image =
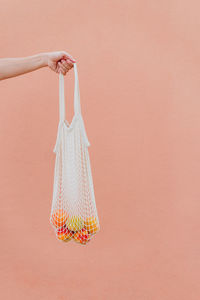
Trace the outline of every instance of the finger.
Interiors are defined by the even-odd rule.
[[[56,73],[59,73],[59,68],[58,63],[55,70]]]
[[[73,63],[71,61],[70,63],[68,59],[67,61],[65,60],[61,60],[62,65],[69,70],[73,67]]]
[[[67,73],[72,67],[72,65],[71,64],[67,64],[66,61],[61,61],[62,65],[66,70]]]
[[[63,63],[61,60],[61,65],[63,69],[67,72],[72,68],[67,64],[66,65],[63,60]]]
[[[66,59],[70,59],[71,62],[74,63],[77,61],[68,53],[64,51],[61,53],[63,53],[63,57]]]
[[[64,75],[66,75],[67,72],[62,69],[60,69],[60,72]]]
[[[73,58],[68,57],[68,61],[69,59],[72,63],[76,63],[76,60]]]
[[[66,63],[72,68],[74,65],[74,63],[69,59],[67,59]]]
[[[59,64],[58,62],[60,72],[64,75],[66,75],[66,74],[68,70],[59,62]]]

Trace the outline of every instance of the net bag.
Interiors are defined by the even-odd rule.
[[[87,136],[81,111],[78,76],[76,62],[74,66],[75,81],[74,86],[74,115],[71,124],[66,121],[65,116],[64,80],[64,77],[60,72],[59,77],[59,111],[60,119],[58,129],[57,138],[54,150],[56,156],[54,174],[53,197],[50,218],[50,222],[54,229],[57,238],[62,241],[65,242],[72,240],[83,245],[87,244],[91,239],[100,229],[100,228],[95,199],[93,183],[88,147],[90,146]]]

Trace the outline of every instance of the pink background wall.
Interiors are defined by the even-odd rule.
[[[55,157],[53,153],[58,125],[58,76],[46,68],[21,77],[0,82],[0,165],[1,208],[0,213],[0,267],[1,299],[96,300],[128,299],[145,300],[196,300],[200,298],[199,278],[200,274],[200,93],[200,22],[198,1],[175,0],[163,1],[126,0],[120,1],[51,1],[0,0],[1,57],[17,57],[31,55],[43,51],[66,50],[77,59],[79,74],[82,109],[88,136],[91,143],[90,152],[96,199],[101,225],[101,232],[85,248],[74,243],[64,244],[57,241],[49,222],[52,194],[53,176]],[[68,120],[72,118],[73,71],[65,79],[67,94]]]

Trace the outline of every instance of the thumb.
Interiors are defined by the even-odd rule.
[[[66,52],[61,52],[61,58],[63,58],[67,60],[68,59],[73,63],[77,62],[76,61],[71,55]]]

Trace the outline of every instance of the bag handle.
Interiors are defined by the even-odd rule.
[[[59,76],[59,107],[60,117],[60,121],[65,121],[65,105],[64,86],[64,77],[62,73],[60,71]],[[80,99],[79,83],[78,79],[78,75],[77,66],[75,62],[74,65],[74,73],[75,77],[74,88],[74,115],[81,114]]]
[[[63,124],[65,120],[65,106],[64,87],[64,77],[61,72],[60,74],[59,72],[59,109],[60,119],[58,127],[57,139],[56,142],[53,152],[57,153],[56,152],[60,143],[61,135],[61,131],[63,127]],[[74,91],[74,116],[80,115],[80,123],[84,138],[86,146],[90,147],[90,143],[87,137],[87,136],[83,119],[81,114],[80,99],[79,85],[77,67],[76,63],[74,63],[74,72],[75,76]]]

